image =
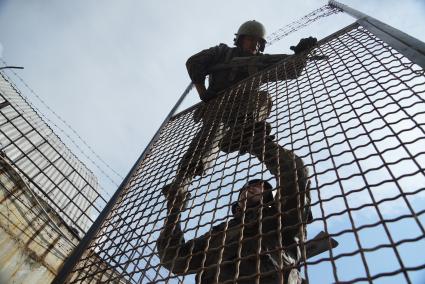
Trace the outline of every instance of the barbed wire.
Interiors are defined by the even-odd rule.
[[[8,70],[13,73],[16,77],[41,103],[46,109],[50,112],[72,132],[88,149],[91,154],[98,160],[103,164],[117,176],[122,179],[123,177],[107,163],[96,153],[93,149],[70,124],[57,113],[26,83],[25,80],[14,71],[12,70]],[[54,126],[69,139],[72,144],[80,151],[82,155],[86,158],[110,181],[115,185],[118,186],[118,184],[111,176],[106,173],[100,165],[89,156],[71,136],[71,135],[56,123],[50,119],[33,104],[27,97],[28,103],[47,121]],[[0,59],[5,66],[7,63],[2,57]],[[26,98],[22,93],[20,94]],[[109,198],[111,196],[108,194]]]
[[[305,27],[321,18],[324,18],[342,11],[329,5],[325,5],[315,10],[296,21],[293,22],[285,26],[269,35],[266,39],[267,41],[266,46],[269,46],[287,36],[292,33],[297,31],[301,28]]]

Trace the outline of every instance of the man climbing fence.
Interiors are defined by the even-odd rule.
[[[233,219],[212,228],[207,234],[186,242],[180,225],[181,211],[185,209],[188,192],[179,191],[169,192],[167,204],[168,212],[165,225],[157,242],[162,265],[177,275],[196,274],[196,283],[257,283],[287,283],[291,284],[302,283],[302,279],[299,272],[300,259],[310,257],[336,246],[338,243],[322,232],[306,247],[304,238],[305,234],[305,224],[310,220],[311,215],[308,203],[309,197],[308,184],[299,192],[293,191],[297,186],[282,188],[273,199],[272,186],[266,181],[258,179],[250,181],[240,189],[238,200],[232,206]]]
[[[266,120],[270,114],[273,103],[271,98],[266,91],[259,90],[259,86],[263,83],[273,81],[294,79],[300,75],[306,63],[308,53],[318,41],[311,37],[301,40],[298,45],[290,48],[295,51],[295,55],[266,55],[262,54],[266,45],[264,25],[254,20],[243,23],[238,31],[234,40],[235,47],[231,48],[224,44],[204,50],[190,57],[186,64],[190,77],[203,103],[195,113],[194,119],[203,125],[190,144],[180,163],[174,181],[167,185],[164,190],[183,188],[189,184],[194,176],[202,175],[216,158],[220,150],[227,153],[233,152],[250,153],[263,162],[271,173],[278,177],[278,163],[281,153],[288,152],[272,140],[275,138],[271,134],[271,126]],[[277,74],[271,73],[261,79],[255,86],[243,84],[236,86],[238,82],[263,69],[270,67],[271,63],[289,59],[284,71]],[[205,78],[209,74],[209,87],[205,88]],[[292,161],[282,159],[280,162],[292,164]],[[225,92],[232,86],[231,92]]]
[[[252,283],[253,279],[258,279],[262,283],[301,283],[298,268],[301,258],[306,256],[306,249],[302,254],[300,245],[306,241],[306,223],[311,220],[308,172],[302,160],[291,151],[285,149],[274,141],[270,125],[266,120],[270,114],[273,102],[266,91],[258,90],[261,84],[272,81],[293,79],[300,75],[307,59],[307,54],[314,46],[317,40],[313,38],[302,39],[298,45],[293,48],[295,55],[263,55],[265,44],[265,30],[262,24],[256,21],[248,21],[239,28],[234,41],[236,47],[231,48],[223,44],[200,52],[190,57],[187,63],[187,69],[201,99],[205,103],[196,111],[195,118],[202,126],[183,157],[173,182],[164,187],[163,192],[167,199],[168,212],[165,225],[158,240],[158,249],[163,265],[176,274],[181,275],[196,273],[198,283],[212,283],[238,280],[238,283]],[[277,179],[277,196],[273,198],[271,184],[262,180],[253,180],[242,188],[238,201],[233,204],[234,219],[213,228],[204,236],[185,242],[180,226],[180,215],[190,195],[187,191],[193,177],[203,174],[218,155],[219,150],[227,153],[236,152],[240,154],[248,153],[258,158]],[[283,72],[276,74],[271,73],[264,77],[253,87],[237,83],[253,74],[289,57],[293,57]],[[205,78],[208,73],[210,81],[208,90],[205,86]],[[231,92],[225,90],[232,86]],[[253,273],[253,267],[259,267]]]

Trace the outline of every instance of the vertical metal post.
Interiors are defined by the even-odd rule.
[[[372,17],[339,2],[333,0],[329,0],[329,5],[335,8],[339,9],[357,19],[359,24],[364,27],[376,36],[391,46],[413,62],[425,69],[425,43],[407,34],[384,23]]]
[[[194,85],[190,83],[178,100],[173,108],[163,122],[143,152],[120,185],[112,197],[90,228],[87,233],[65,262],[63,266],[52,282],[54,284],[64,283],[71,272],[87,248],[91,241],[96,235],[104,221],[111,211],[133,174],[138,168],[139,165],[144,159],[152,147],[159,137],[162,130],[179,107]]]

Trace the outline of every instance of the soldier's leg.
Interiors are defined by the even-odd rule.
[[[262,122],[255,122],[242,128],[233,130],[228,132],[223,140],[222,150],[226,152],[231,152],[238,151],[242,154],[249,153],[254,156],[266,166],[266,167],[276,178],[281,197],[282,211],[289,216],[288,220],[292,220],[294,231],[298,232],[299,227],[294,225],[305,221],[311,217],[309,207],[310,202],[308,172],[301,158],[300,158],[291,151],[284,148],[274,141],[270,135],[270,126],[264,121]]]
[[[238,112],[235,112],[233,116],[229,121],[233,123],[229,128],[222,140],[221,147],[224,152],[233,152],[238,151],[242,154],[249,153],[257,157],[277,179],[279,186],[287,188],[284,195],[289,196],[294,192],[295,188],[305,188],[308,181],[308,176],[307,169],[304,165],[303,161],[291,151],[285,149],[277,143],[273,141],[274,136],[271,135],[271,125],[265,121],[270,114],[272,106],[272,100],[266,91],[257,91],[251,93],[246,96],[238,96],[241,106]]]
[[[252,151],[254,140],[254,136],[263,139],[268,138],[271,142],[274,138],[274,136],[270,134],[272,129],[270,124],[265,121],[257,122],[253,120],[246,120],[238,127],[231,128],[227,130],[222,140],[221,146],[221,150],[227,153],[235,152],[239,152],[241,154],[251,153]]]
[[[256,156],[276,178],[278,183],[277,186],[280,192],[283,212],[289,217],[285,220],[292,220],[292,226],[306,221],[311,218],[310,211],[310,184],[307,167],[304,164],[303,160],[291,151],[284,148],[266,136],[265,130],[263,130],[263,137],[253,136],[252,147],[249,151],[252,155]]]
[[[308,170],[301,158],[291,151],[284,148],[266,136],[265,130],[263,130],[263,134],[253,138],[252,144],[253,146],[249,152],[265,164],[267,168],[277,179],[277,192],[275,198],[275,204],[280,207],[282,225],[283,255],[283,265],[290,269],[285,269],[284,274],[285,283],[299,283],[302,279],[298,269],[293,267],[302,259],[307,255],[305,243],[307,239],[306,225],[312,218],[310,208],[310,183],[308,174]],[[293,246],[289,251],[283,248]]]
[[[268,93],[265,91],[259,91],[254,95],[254,99],[250,107],[253,111],[255,115],[254,116],[254,120],[257,121],[265,121],[269,116],[270,115],[273,104],[272,100]]]
[[[290,254],[296,263],[307,257],[307,250],[305,244],[307,237],[307,224],[312,218],[310,207],[310,182],[307,168],[301,158],[291,151],[284,148],[266,137],[261,139],[258,136],[258,140],[254,139],[251,153],[264,163],[270,172],[277,178],[278,182],[277,186],[276,205],[280,207],[280,211],[282,214],[282,238],[284,247],[296,245]],[[286,281],[290,282],[291,276],[295,279],[301,279],[297,269],[291,269]]]
[[[180,220],[181,212],[185,209],[187,200],[190,196],[186,189],[174,189],[176,190],[162,191],[167,200],[167,214],[163,228],[157,240],[157,248],[159,257],[164,266],[165,267],[170,270],[175,269],[173,262],[180,248],[185,242],[184,235],[181,229]]]
[[[203,162],[204,156],[208,156],[209,153],[212,149],[214,140],[216,133],[216,127],[212,125],[213,126],[203,126],[195,136],[192,140],[186,152],[183,156],[179,164],[176,176],[181,179],[185,176],[195,176],[202,175],[205,168]]]
[[[223,138],[221,145],[222,150],[228,153],[238,151],[242,154],[248,153],[252,143],[252,137],[257,136],[262,136],[265,130],[267,136],[273,139],[275,137],[271,135],[271,125],[265,121],[270,114],[273,103],[271,98],[266,91],[257,91],[247,94],[239,94],[235,97],[235,101],[234,105],[239,107],[227,110],[229,114],[225,123],[228,128]]]
[[[233,127],[228,131],[223,139],[222,146],[222,150],[226,152],[232,152],[239,151],[240,154],[249,153],[265,164],[266,168],[276,177],[280,197],[278,201],[281,205],[281,212],[283,212],[284,218],[285,235],[283,239],[290,243],[299,243],[301,239],[306,241],[306,228],[304,224],[311,218],[310,207],[310,185],[308,177],[308,171],[301,158],[272,140],[275,138],[271,135],[271,125],[264,120],[269,116],[272,104],[270,99],[266,92],[262,92],[257,95],[255,104],[251,104],[252,116],[238,117],[239,122],[235,123],[239,127]],[[285,283],[298,283],[301,279],[299,272],[295,267],[285,271]],[[291,267],[300,260],[301,254],[299,246],[294,256],[292,253],[284,254],[284,266]]]
[[[186,152],[179,163],[176,175],[171,183],[167,184],[163,189],[165,191],[172,190],[180,188],[184,185],[190,184],[194,176],[201,176],[210,166],[215,160],[219,153],[219,148],[218,146],[223,135],[223,125],[219,123],[213,123],[202,127],[192,140]]]

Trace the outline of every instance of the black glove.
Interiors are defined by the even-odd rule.
[[[201,95],[200,94],[200,99],[205,102],[208,102],[216,96],[216,93],[212,91],[209,89],[207,89],[206,92]]]
[[[301,39],[297,46],[292,46],[289,48],[295,52],[295,54],[298,54],[302,52],[311,50],[317,43],[317,39],[313,37],[309,36],[311,37]]]

